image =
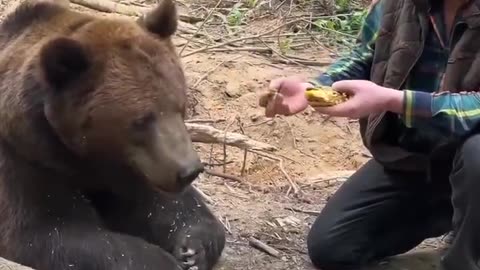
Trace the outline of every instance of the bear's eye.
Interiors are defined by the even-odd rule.
[[[132,125],[134,129],[142,131],[148,128],[154,122],[156,118],[154,113],[152,112],[134,121]]]

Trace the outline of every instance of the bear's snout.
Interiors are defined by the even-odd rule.
[[[180,186],[186,186],[192,183],[204,170],[204,166],[199,159],[196,159],[196,160],[179,169],[178,173],[177,180]]]

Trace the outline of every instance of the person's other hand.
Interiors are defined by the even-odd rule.
[[[287,77],[275,79],[271,82],[268,90],[260,94],[260,106],[265,107],[265,113],[266,117],[273,117],[278,114],[287,116],[295,114],[305,110],[308,106],[308,102],[305,96],[306,89],[314,86],[310,83],[306,83],[306,80],[299,77]]]
[[[404,99],[402,91],[397,90],[380,86],[370,81],[364,80],[345,80],[336,82],[332,86],[332,88],[337,91],[345,93],[350,96],[349,100],[343,103],[334,106],[326,107],[314,107],[315,110],[320,113],[336,117],[344,117],[356,119],[365,117],[371,114],[375,114],[385,111],[390,111],[396,113],[403,113],[403,103]]]

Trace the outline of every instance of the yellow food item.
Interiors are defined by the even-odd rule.
[[[318,107],[322,107],[333,106],[347,101],[349,97],[345,94],[334,90],[329,87],[321,86],[315,88],[307,89],[305,94],[308,101],[311,106]]]

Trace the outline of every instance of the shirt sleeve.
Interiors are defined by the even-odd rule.
[[[369,79],[371,66],[374,53],[374,47],[378,34],[382,12],[383,0],[378,1],[374,1],[367,14],[363,23],[354,47],[350,53],[338,59],[328,67],[326,71],[309,82],[315,85],[322,85],[331,86],[335,81],[356,79],[363,80]]]
[[[422,92],[420,91],[404,90],[404,113],[402,117],[407,127],[417,127],[428,121],[431,124],[449,135],[460,136],[464,135],[480,124],[480,92],[469,92],[453,93],[449,92],[435,93]]]

